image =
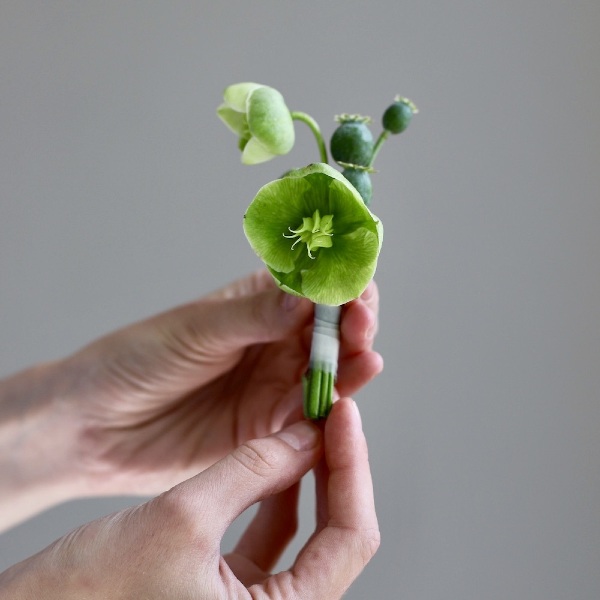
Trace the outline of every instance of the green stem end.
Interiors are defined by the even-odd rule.
[[[304,400],[304,413],[305,417],[312,420],[323,419],[327,417],[331,409],[333,402],[333,393],[336,374],[318,369],[310,369],[303,378]]]

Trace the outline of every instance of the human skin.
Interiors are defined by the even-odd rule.
[[[196,301],[120,330],[96,341],[69,357],[30,368],[0,383],[0,530],[55,504],[78,497],[123,494],[156,495],[200,475],[250,440],[264,438],[301,419],[301,376],[307,366],[312,316],[312,303],[281,293],[263,270]],[[343,307],[338,391],[342,396],[352,394],[381,371],[382,359],[372,348],[377,326],[378,294],[373,281],[360,298]],[[249,554],[257,557],[251,572],[259,565],[263,578],[293,534],[296,512],[288,510],[297,500],[298,486],[294,481],[282,493],[272,493],[290,480],[288,472],[265,496],[257,517],[240,542],[240,552],[227,557],[244,582],[249,581],[239,561]],[[1,575],[2,586],[40,572],[51,579],[59,570],[43,570],[35,556]],[[322,461],[317,469],[320,529],[324,528],[329,500],[327,463]],[[316,462],[320,451],[313,450],[309,460],[291,470],[296,482]],[[264,554],[264,535],[272,529],[270,552]],[[221,500],[207,496],[206,503],[217,507]],[[150,506],[165,504],[161,494]],[[363,474],[363,485],[370,490],[370,479]],[[335,418],[327,422],[335,437]]]
[[[79,497],[122,494],[157,495],[206,469],[248,440],[268,436],[301,417],[301,376],[307,364],[312,312],[312,303],[280,292],[266,272],[260,271],[201,299],[130,326],[102,338],[66,358],[36,366],[0,382],[0,529],[6,528],[57,503]],[[337,391],[342,396],[351,395],[382,370],[382,359],[372,348],[377,325],[378,294],[373,281],[362,296],[344,307],[341,325],[341,344]]]
[[[379,538],[366,445],[358,411],[352,399],[344,398],[335,403],[322,433],[315,424],[302,420],[274,435],[246,442],[208,469],[146,503],[90,523],[65,536],[40,553],[0,575],[0,597],[21,600],[36,598],[69,600],[85,598],[121,600],[136,598],[180,600],[205,599],[284,598],[290,600],[333,600],[341,597],[377,550]],[[270,572],[295,530],[297,487],[298,480],[317,463],[317,527],[290,569],[271,576]],[[220,544],[224,531],[244,509],[259,500],[264,501],[232,554],[221,556]]]
[[[60,360],[38,365],[0,382],[0,525],[5,528],[57,503],[78,497],[121,494],[157,495],[152,500],[80,527],[39,553],[0,574],[0,597],[15,600],[34,598],[186,599],[197,598],[339,598],[376,551],[379,540],[366,447],[355,403],[347,398],[337,401],[327,422],[319,426],[302,419],[300,378],[307,366],[312,316],[312,303],[280,292],[266,273],[259,272],[204,298],[117,331]],[[360,298],[343,307],[338,392],[345,396],[359,389],[382,369],[382,359],[372,348],[377,325],[378,290],[373,282]],[[269,574],[296,531],[299,481],[310,468],[316,469],[317,528],[289,571]],[[257,501],[261,506],[233,553],[221,557],[220,545],[225,530],[238,515]]]

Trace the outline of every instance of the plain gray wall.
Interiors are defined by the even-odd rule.
[[[411,97],[422,110],[406,133],[388,142],[378,158],[373,207],[387,230],[377,278],[382,293],[381,330],[376,346],[386,360],[386,372],[358,396],[368,437],[383,541],[379,553],[349,592],[347,598],[590,600],[600,598],[600,185],[600,3],[595,0],[530,0],[429,2],[422,0],[353,1],[89,2],[0,1],[0,374],[5,375],[39,361],[61,357],[103,333],[200,295],[259,266],[242,233],[241,216],[258,187],[287,169],[319,158],[308,129],[298,126],[298,144],[290,156],[254,168],[241,166],[234,139],[214,115],[225,85],[251,79],[280,88],[292,109],[311,113],[329,137],[337,112],[372,114],[377,132],[380,113],[397,93]],[[129,504],[132,498],[70,502],[0,535],[1,569],[38,550],[76,525]],[[284,567],[312,528],[311,480],[303,494],[301,538],[283,560]],[[229,544],[239,535],[241,524],[228,535]]]

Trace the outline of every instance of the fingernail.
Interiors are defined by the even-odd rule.
[[[320,434],[319,430],[312,424],[308,421],[300,421],[273,435],[280,439],[296,450],[308,450],[315,447],[318,443]]]

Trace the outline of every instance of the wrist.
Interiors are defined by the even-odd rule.
[[[0,382],[0,472],[4,473],[0,481],[0,531],[51,506],[78,495],[78,477],[75,471],[76,446],[77,436],[72,417],[66,409],[64,373],[61,372],[60,363],[48,363],[28,369]]]

